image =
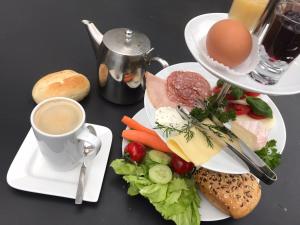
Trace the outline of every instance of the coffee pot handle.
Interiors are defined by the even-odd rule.
[[[149,61],[150,64],[152,61],[158,62],[162,67],[163,68],[165,68],[169,66],[168,62],[165,60],[159,57],[152,57]]]

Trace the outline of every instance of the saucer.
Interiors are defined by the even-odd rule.
[[[40,152],[37,142],[32,129],[30,129],[14,159],[8,171],[7,178],[7,183],[12,187],[19,190],[43,194],[75,199],[81,164],[72,170],[62,172],[53,170],[52,168],[44,158]],[[106,127],[94,124],[90,124],[95,128],[97,135],[101,137],[102,146],[97,156],[93,159],[86,172],[86,184],[83,199],[85,201],[92,202],[96,202],[98,201],[109,155],[112,141],[112,131]]]

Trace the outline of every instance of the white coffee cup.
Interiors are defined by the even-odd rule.
[[[90,133],[85,122],[86,116],[83,107],[77,102],[71,99],[62,97],[54,97],[45,100],[37,105],[33,110],[30,118],[32,127],[38,143],[41,152],[44,157],[54,169],[64,171],[72,169],[78,165],[83,158],[83,146],[85,142],[89,143],[93,148],[98,149],[101,144],[101,138]],[[71,121],[74,127],[70,130],[65,130],[67,131],[60,130],[60,123],[65,125],[65,121],[70,121],[71,117],[75,122]],[[59,132],[57,133],[50,132],[42,126],[42,122],[50,125],[56,130],[56,126]],[[57,113],[57,109],[64,113]],[[56,114],[51,113],[56,111]],[[65,108],[67,110],[60,110]],[[70,114],[63,114],[67,112]],[[67,118],[64,120],[61,118]]]

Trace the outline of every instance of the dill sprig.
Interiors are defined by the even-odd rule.
[[[210,136],[209,136],[207,132],[203,130],[203,128],[196,126],[196,128],[198,131],[202,133],[205,138],[207,143],[210,148],[214,148],[212,147],[214,146]]]
[[[156,127],[153,129],[160,129],[164,134],[167,138],[173,133],[175,132],[179,134],[184,134],[184,136],[187,142],[191,140],[194,136],[194,131],[191,130],[192,126],[190,123],[187,123],[182,126],[181,129],[176,128],[173,126],[169,126],[163,125],[157,122],[156,123]]]

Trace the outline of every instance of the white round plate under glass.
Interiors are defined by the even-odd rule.
[[[238,158],[234,157],[226,151],[220,151],[220,153],[214,156],[208,161],[202,165],[203,167],[211,170],[225,173],[236,174],[241,174],[249,172],[248,167]],[[286,130],[285,126],[284,121],[278,109],[274,103],[269,97],[265,95],[261,95],[260,98],[267,102],[272,109],[274,117],[276,121],[275,125],[270,132],[268,139],[273,139],[277,140],[277,147],[279,154],[284,150],[286,139]],[[217,78],[211,74],[206,70],[198,63],[194,62],[186,62],[172,65],[162,70],[155,75],[165,80],[173,71],[190,71],[195,72],[200,74],[210,83],[211,87],[216,86]],[[155,127],[155,109],[151,103],[148,97],[146,92],[144,99],[144,104],[147,116],[151,127]],[[160,136],[163,140],[164,138],[162,134],[159,130],[155,130]]]
[[[227,214],[225,214],[218,209],[213,206],[199,191],[201,199],[201,201],[199,210],[201,217],[201,221],[214,221],[221,220],[225,219],[229,217]],[[145,109],[142,109],[134,115],[133,119],[137,121],[146,127],[151,128],[151,126],[147,118],[146,112]],[[123,139],[122,144],[122,151],[124,154],[124,149],[127,144],[129,143],[127,140]]]
[[[217,69],[209,64],[203,55],[200,51],[200,47],[201,41],[206,35],[213,24],[221,20],[228,18],[228,13],[211,13],[207,14],[200,15],[190,20],[187,24],[185,28],[184,34],[186,43],[188,48],[193,56],[205,69],[209,71],[214,75],[225,80],[230,83],[241,87],[241,88],[265,94],[272,95],[290,95],[300,93],[300,77],[298,73],[300,70],[300,57],[296,58],[289,68],[282,77],[279,82],[275,85],[264,85],[257,82],[248,76],[241,76],[233,75]]]

